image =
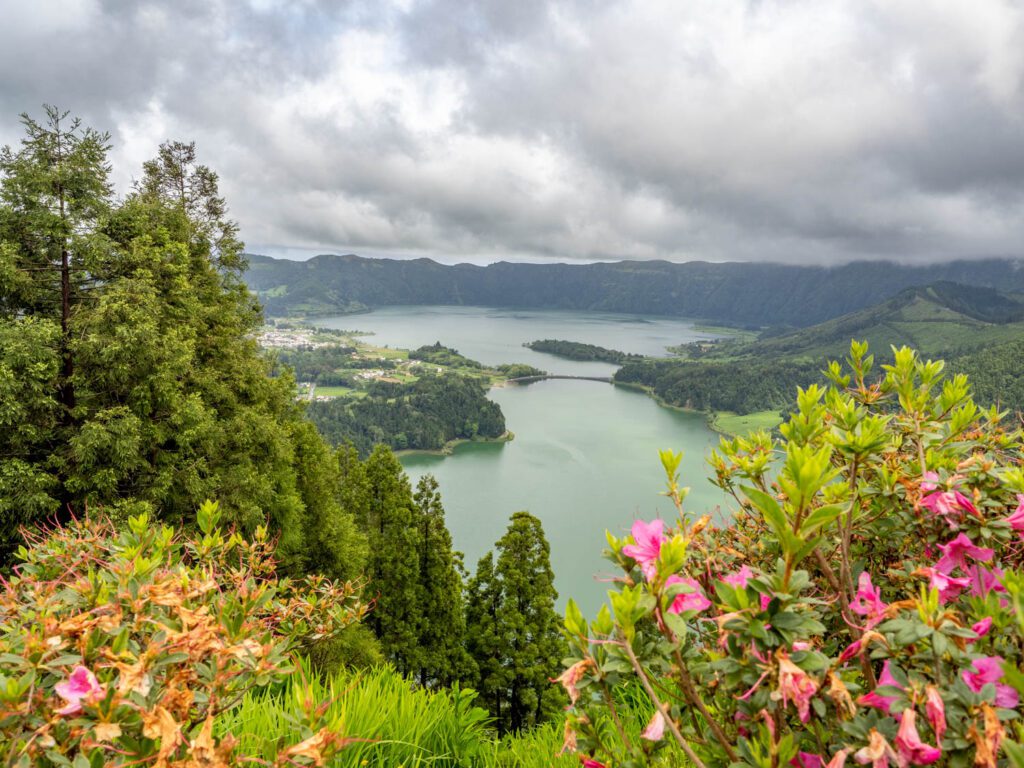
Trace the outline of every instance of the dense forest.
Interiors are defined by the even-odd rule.
[[[571,341],[546,339],[529,342],[524,345],[532,350],[578,361],[597,361],[621,364],[643,360],[643,355],[628,353],[591,344]]]
[[[462,355],[456,350],[443,346],[439,341],[432,345],[426,345],[409,352],[409,359],[444,366],[474,368],[482,368],[481,364]]]
[[[765,263],[727,263],[635,261],[581,265],[555,264],[496,263],[484,267],[465,264],[446,266],[427,259],[403,261],[323,254],[303,263],[252,255],[245,279],[261,298],[269,315],[310,314],[336,314],[358,308],[421,304],[588,310],[687,317],[741,325],[804,327],[881,302],[904,289],[941,280],[1012,291],[1024,290],[1024,273],[1018,261],[990,259],[913,266],[882,262],[857,262],[835,267],[795,266]]]
[[[378,444],[385,444],[396,450],[413,449],[440,450],[453,440],[486,438],[497,439],[506,433],[505,421],[499,405],[487,399],[485,386],[477,380],[453,374],[438,376],[426,374],[410,384],[375,382],[367,387],[365,396],[358,398],[338,398],[309,404],[308,415],[322,435],[335,445],[354,444],[361,455],[366,455]]]

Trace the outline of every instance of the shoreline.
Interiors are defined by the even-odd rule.
[[[419,449],[415,448],[396,450],[392,451],[396,457],[419,455],[450,456],[459,445],[474,443],[504,443],[511,442],[515,437],[515,433],[507,429],[501,436],[494,438],[458,438],[447,442],[443,447],[436,449]]]

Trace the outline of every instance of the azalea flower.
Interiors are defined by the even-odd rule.
[[[583,768],[607,768],[604,764],[594,759],[581,756],[581,759]]]
[[[929,587],[938,590],[941,603],[946,603],[956,599],[971,582],[970,577],[955,577],[931,567],[922,567],[915,573],[929,577]]]
[[[866,619],[866,628],[870,629],[876,626],[883,620],[888,604],[881,599],[880,589],[873,586],[870,574],[866,571],[861,573],[858,582],[858,590],[855,598],[850,604],[850,609]]]
[[[1024,538],[1024,494],[1017,494],[1018,505],[1015,510],[1006,520],[1012,529],[1016,531]]]
[[[912,706],[902,711],[899,729],[895,741],[895,745],[900,757],[900,764],[928,765],[938,760],[942,754],[941,749],[926,744],[922,742],[916,727],[916,711]]]
[[[859,697],[858,702],[863,705],[873,707],[889,713],[892,703],[896,700],[897,696],[886,696],[878,693],[877,689]],[[891,673],[890,666],[890,661],[886,660],[883,664],[882,672],[878,680],[878,687],[887,686],[892,686],[902,689]]]
[[[969,537],[961,532],[956,538],[946,544],[939,547],[943,555],[935,564],[936,570],[949,575],[957,566],[967,569],[967,558],[978,561],[988,562],[995,556],[992,549],[975,546]]]
[[[685,584],[692,588],[691,592],[680,594],[675,597],[672,604],[668,609],[669,613],[680,613],[691,610],[699,612],[708,609],[712,604],[705,595],[696,580],[688,577],[684,578],[672,574],[666,581],[666,588],[676,584]]]
[[[971,596],[986,598],[990,592],[1005,593],[1006,591],[1000,580],[1004,574],[1003,570],[998,568],[989,569],[979,565],[975,565],[966,570],[969,576],[971,584]]]
[[[82,665],[77,665],[67,680],[57,683],[54,689],[58,696],[65,700],[67,704],[56,712],[61,715],[69,715],[76,714],[82,711],[82,703],[93,703],[104,695],[104,688],[91,671]]]
[[[584,659],[573,664],[552,681],[560,683],[566,691],[570,699],[570,703],[574,706],[579,696],[577,685],[582,678],[588,668],[593,666],[594,662],[589,659]]]
[[[660,741],[663,737],[665,726],[665,719],[664,715],[661,711],[657,711],[641,734],[641,738],[651,741]]]
[[[882,735],[876,729],[871,729],[869,737],[869,744],[856,752],[854,756],[857,762],[864,765],[870,763],[873,768],[888,768],[890,759],[899,763],[900,758]]]
[[[972,625],[971,629],[976,633],[977,639],[986,636],[991,629],[993,621],[992,617],[987,617]],[[975,641],[967,641],[971,643]]]
[[[721,581],[734,587],[745,588],[750,580],[755,574],[748,565],[744,564],[738,571],[721,577]]]
[[[779,665],[779,688],[770,695],[773,700],[781,700],[784,707],[791,701],[796,708],[801,722],[806,723],[810,720],[810,701],[818,689],[818,684],[803,670],[791,661],[785,653],[780,651],[778,655]]]
[[[937,743],[940,743],[946,730],[947,725],[946,723],[944,702],[937,688],[933,685],[926,686],[926,716],[935,734]]]
[[[626,545],[622,549],[622,553],[632,558],[638,563],[646,579],[651,580],[656,574],[656,564],[660,551],[661,545],[665,539],[664,532],[664,520],[656,519],[649,523],[639,520],[634,521],[631,529],[631,533],[635,543]]]
[[[800,752],[790,761],[790,765],[800,768],[822,768],[824,762],[822,758],[818,755],[806,752]]]
[[[927,471],[922,475],[922,479],[920,485],[921,490],[926,491],[933,491],[937,489],[939,481],[939,475],[934,471]]]
[[[970,689],[979,694],[986,684],[993,683],[996,689],[995,702],[996,706],[1012,709],[1016,707],[1019,701],[1019,696],[1016,690],[1011,686],[998,682],[1003,677],[1003,668],[1004,658],[997,656],[980,658],[973,661],[971,669],[962,672],[962,678]]]
[[[845,768],[845,764],[850,750],[845,749],[841,749],[830,759],[825,768]]]

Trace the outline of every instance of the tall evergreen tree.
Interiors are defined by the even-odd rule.
[[[196,164],[191,145],[164,145],[136,190],[117,206],[111,201],[106,136],[85,128],[49,107],[43,124],[24,117],[26,136],[20,148],[0,151],[0,563],[17,541],[16,527],[61,512],[101,506],[123,514],[144,510],[187,524],[202,500],[215,497],[236,525],[249,530],[268,521],[279,536],[279,553],[288,569],[314,569],[346,579],[361,574],[365,547],[353,520],[344,514],[335,481],[342,474],[339,461],[304,420],[290,377],[271,378],[269,365],[250,336],[261,320],[258,306],[241,281],[242,248],[216,187],[216,174]]]
[[[445,515],[436,479],[430,475],[426,475],[418,482],[414,499],[415,523],[419,530],[420,561],[418,587],[421,616],[418,634],[418,663],[420,684],[425,687],[432,683],[447,685],[461,677],[466,667],[464,641],[464,619],[462,581],[456,557],[452,550],[451,537],[445,523]]]
[[[362,521],[369,543],[368,573],[370,594],[375,596],[375,605],[367,620],[380,641],[382,652],[402,674],[418,674],[420,670],[418,641],[423,612],[419,582],[421,557],[420,532],[414,523],[412,491],[401,466],[391,449],[379,444],[365,461],[366,497]]]
[[[482,559],[467,591],[467,633],[477,670],[476,681],[483,698],[491,704],[491,710],[500,731],[518,731],[541,722],[558,708],[560,694],[549,682],[557,673],[564,650],[559,631],[560,622],[554,606],[558,595],[554,588],[549,549],[540,520],[526,512],[515,512],[506,533],[496,545],[497,561],[489,554]]]

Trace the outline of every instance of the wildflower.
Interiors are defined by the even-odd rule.
[[[969,537],[961,532],[956,538],[946,544],[939,547],[943,555],[935,564],[936,570],[949,575],[957,566],[967,569],[967,558],[978,561],[986,562],[992,560],[994,553],[992,549],[975,546]]]
[[[826,765],[825,768],[845,768],[845,764],[850,750],[845,749],[841,749],[832,757]]]
[[[890,686],[902,689],[891,673],[890,665],[890,661],[886,660],[883,664],[882,672],[878,680],[878,685],[876,689],[867,694],[863,695],[858,699],[858,703],[879,709],[889,714],[892,703],[896,700],[897,696],[886,696],[879,693],[877,689],[884,686]]]
[[[913,707],[909,707],[902,712],[899,729],[895,740],[895,744],[898,751],[900,764],[928,765],[938,760],[942,754],[941,749],[926,744],[922,742],[916,727],[916,712]]]
[[[651,741],[660,741],[663,737],[665,726],[665,718],[663,713],[659,710],[653,716],[643,732],[641,734],[641,738]]]
[[[701,589],[699,583],[693,578],[684,578],[673,575],[666,579],[666,588],[676,584],[685,584],[692,588],[691,592],[683,593],[676,596],[667,611],[676,614],[691,610],[699,612],[707,609],[712,605]]]
[[[955,577],[931,567],[923,567],[915,571],[916,575],[929,577],[929,586],[938,591],[941,602],[946,603],[956,599],[960,594],[970,583],[970,577]]]
[[[939,481],[939,477],[937,473],[933,471],[927,471],[922,475],[922,479],[920,483],[920,487],[922,491],[933,491],[937,489]]]
[[[873,768],[888,768],[890,759],[899,763],[900,758],[881,734],[876,729],[871,729],[869,737],[869,744],[856,752],[854,756],[857,762],[863,765],[870,763]]]
[[[790,761],[790,765],[796,768],[823,768],[824,762],[820,756],[812,753],[804,752],[800,752]]]
[[[1018,505],[1015,510],[1006,520],[1006,521],[1014,531],[1017,531],[1024,539],[1024,494],[1017,494]]]
[[[1007,708],[1016,708],[1019,698],[1017,691],[1010,686],[999,682],[1003,675],[1003,668],[1004,658],[997,656],[979,658],[973,661],[971,669],[962,672],[962,678],[970,689],[978,694],[989,683],[994,684],[996,689],[995,702],[996,706]]]
[[[773,700],[782,700],[784,706],[792,701],[797,710],[801,722],[806,723],[810,720],[810,701],[818,689],[818,684],[803,670],[791,661],[786,653],[782,651],[778,652],[779,669],[779,689],[770,695]]]
[[[738,571],[721,577],[721,581],[732,586],[742,588],[746,587],[750,579],[754,576],[754,572],[750,569],[748,565],[744,564]]]
[[[631,529],[631,533],[635,543],[623,546],[622,552],[636,561],[640,567],[645,577],[649,580],[653,579],[656,573],[656,562],[660,553],[661,545],[665,538],[663,533],[664,521],[660,519],[656,519],[649,523],[639,520],[634,521]]]
[[[607,768],[604,764],[592,758],[581,756],[582,768]]]
[[[945,709],[943,700],[937,689],[933,684],[926,687],[926,716],[935,734],[937,743],[941,742],[946,729]]]
[[[866,571],[861,573],[858,582],[858,590],[855,598],[850,604],[850,609],[866,619],[866,628],[870,629],[876,626],[884,619],[885,610],[889,607],[881,598],[880,589],[873,586],[870,574]]]
[[[82,711],[82,702],[93,703],[104,695],[104,688],[91,671],[82,665],[77,665],[67,680],[56,684],[54,691],[68,703],[56,712],[61,715],[69,715],[76,714]]]

